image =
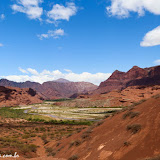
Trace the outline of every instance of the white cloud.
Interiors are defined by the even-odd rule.
[[[63,70],[69,73],[72,73],[72,71],[68,69],[65,69]]]
[[[146,47],[160,45],[160,26],[158,26],[158,27],[149,32],[144,36],[143,40],[140,45],[144,47]]]
[[[147,11],[155,15],[160,15],[160,0],[111,0],[111,5],[107,7],[106,6],[107,11],[110,16],[117,16],[121,18],[127,18],[130,16],[130,12],[133,12],[138,13],[139,16],[144,16],[146,11]],[[146,47],[160,45],[160,26],[158,26],[158,27],[149,32],[144,36],[143,41],[139,44],[143,47]]]
[[[42,34],[38,35],[39,39],[42,40],[45,38],[51,38],[51,37],[55,39],[59,38],[60,37],[65,35],[64,30],[62,29],[58,29],[54,30],[49,30],[46,34]]]
[[[61,20],[65,20],[69,21],[70,17],[74,15],[76,15],[77,11],[77,8],[73,2],[69,2],[71,3],[66,3],[66,6],[65,6],[58,4],[53,5],[53,7],[51,11],[47,12],[47,17],[48,15],[49,20],[46,20],[50,23],[52,23],[52,19],[54,21]]]
[[[111,6],[106,7],[108,13],[113,16],[117,16],[123,18],[129,17],[130,16],[130,12],[137,12],[139,16],[143,16],[144,15],[146,11],[148,11],[156,15],[160,15],[160,1],[158,0],[111,0]]]
[[[25,73],[27,74],[28,72],[20,67],[18,68],[20,72]]]
[[[64,73],[58,70],[51,71],[45,70],[44,70],[40,73],[39,73],[34,69],[29,68],[25,70],[21,68],[21,70],[20,71],[24,73],[28,71],[29,73],[30,71],[30,75],[16,75],[2,76],[2,78],[6,78],[6,79],[18,82],[30,81],[42,83],[48,81],[56,80],[60,78],[62,78],[66,79],[70,81],[78,82],[82,81],[94,83],[94,84],[99,85],[100,83],[101,82],[107,79],[112,74],[108,73],[96,73],[94,74],[86,72],[80,73],[81,74],[74,73],[70,70],[64,70],[68,72],[66,74],[66,72]]]
[[[39,74],[35,69],[29,68],[28,67],[27,71],[34,75],[38,75]]]
[[[160,59],[159,59],[153,62],[157,65],[160,65]]]
[[[0,45],[0,47],[3,47],[4,46],[1,42]]]
[[[1,20],[4,20],[5,19],[5,15],[3,14],[1,14],[0,17]]]
[[[40,0],[17,0],[17,4],[13,4],[11,7],[14,11],[15,12],[19,12],[27,14],[27,16],[31,19],[37,19],[41,20],[41,17],[43,13],[43,8],[38,6],[44,1]]]

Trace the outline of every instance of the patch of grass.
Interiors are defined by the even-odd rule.
[[[56,124],[69,125],[91,125],[94,123],[90,121],[83,121],[85,120],[81,121],[69,120],[51,120],[49,121],[45,121],[45,123],[50,124]]]
[[[48,124],[52,124],[69,125],[92,125],[93,123],[93,122],[85,120],[81,120],[77,121],[73,120],[54,120],[51,118],[45,116],[37,115],[31,115],[27,113],[26,112],[25,114],[23,109],[13,109],[10,107],[5,107],[0,109],[0,116],[4,118],[14,118],[14,119],[18,118],[27,120],[33,122],[42,122]],[[39,129],[35,130],[38,131],[38,130]]]
[[[67,98],[62,98],[60,99],[48,100],[45,101],[48,102],[60,102],[65,101],[74,100],[70,98],[71,99]]]
[[[26,112],[25,114],[23,109],[14,109],[10,107],[2,107],[4,108],[0,108],[0,116],[4,118],[11,118],[15,119],[20,118],[18,119],[23,119],[34,122],[43,122],[51,120],[51,118],[39,115],[31,115],[27,113]]]
[[[140,124],[131,124],[133,125],[129,125],[126,127],[128,128],[126,129],[131,131],[131,133],[135,134],[140,131],[142,127],[141,126]]]

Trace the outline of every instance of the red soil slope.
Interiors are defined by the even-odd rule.
[[[23,89],[10,87],[6,87],[0,86],[0,107],[9,106],[26,105],[36,103],[41,103],[42,101],[41,97],[32,89],[30,88]]]
[[[49,146],[53,148],[57,153],[55,157],[59,158],[63,158],[67,159],[73,155],[77,155],[80,160],[142,160],[145,158],[160,155],[160,98],[157,96],[149,99],[143,103],[138,105],[131,109],[117,114],[104,120],[104,123],[94,128],[82,133],[81,132],[70,137],[62,140],[59,146],[54,142],[50,142]],[[74,142],[78,141],[78,143]]]

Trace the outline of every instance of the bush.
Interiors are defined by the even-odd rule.
[[[151,97],[157,99],[160,98],[160,94],[158,94]]]
[[[127,130],[129,130],[134,134],[135,134],[141,130],[141,125],[139,124],[131,124],[133,125],[128,125],[127,128]]]
[[[80,140],[76,140],[74,144],[76,145],[74,146],[78,146],[82,143],[81,142]]]
[[[78,156],[76,155],[74,155],[72,156],[67,160],[78,160]]]
[[[160,155],[152,158],[142,159],[145,160],[160,160]]]
[[[133,118],[139,115],[141,113],[137,112],[130,112],[132,111],[125,113],[122,118],[125,119],[128,117]]]
[[[48,153],[48,156],[55,156],[56,154],[56,153],[53,149],[49,147],[50,148],[46,148],[46,152]]]
[[[78,146],[82,143],[81,142],[80,140],[75,140],[77,141],[72,141],[70,144],[69,148],[73,146],[73,145]]]
[[[143,99],[138,102],[133,103],[132,107],[134,107],[141,104],[147,100],[145,99]]]
[[[128,146],[132,144],[131,143],[126,141],[125,143],[124,141],[124,146]]]

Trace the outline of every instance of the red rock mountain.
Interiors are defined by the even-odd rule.
[[[158,66],[147,68],[142,68],[135,66],[127,72],[123,72],[116,70],[106,81],[102,82],[98,88],[94,93],[105,93],[109,92],[113,90],[121,90],[128,87],[129,86],[143,86],[160,85],[160,66]]]
[[[33,89],[29,88],[22,89],[18,88],[0,86],[0,107],[6,106],[10,106],[25,105],[36,103],[41,103],[42,101],[42,99]]]
[[[91,83],[87,82],[71,82],[67,80],[63,79],[59,79],[55,81],[49,81],[42,84],[36,83],[37,82],[32,82],[28,81],[20,83],[15,82],[4,79],[1,79],[0,82],[0,86],[8,86],[22,88],[31,88],[37,91],[43,98],[48,99],[52,99],[64,97],[69,97],[76,93],[84,93],[95,90],[97,87],[97,86]]]

